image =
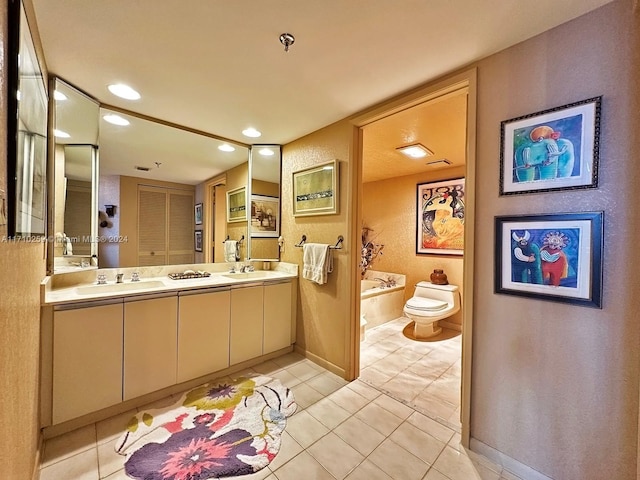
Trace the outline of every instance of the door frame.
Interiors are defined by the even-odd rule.
[[[467,89],[467,119],[465,193],[465,226],[464,239],[465,245],[463,262],[462,329],[461,416],[461,443],[465,448],[469,448],[470,434],[473,321],[474,235],[475,213],[476,138],[477,82],[477,69],[472,68],[417,88],[376,106],[349,119],[354,127],[351,173],[351,198],[354,211],[351,220],[351,235],[355,240],[360,237],[359,227],[362,223],[362,163],[363,127],[375,121],[414,106],[462,89]],[[359,360],[360,352],[360,301],[360,276],[354,274],[351,289],[351,321],[348,333],[347,352],[348,378],[353,379],[358,377],[360,370]],[[358,255],[353,255],[351,269],[357,272]]]

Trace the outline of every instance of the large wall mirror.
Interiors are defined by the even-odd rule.
[[[249,224],[249,236],[248,257],[253,260],[279,260],[280,256],[278,238],[280,234],[281,208],[280,201],[281,167],[281,147],[277,145],[253,145],[251,149],[249,175],[251,180],[247,203],[250,207],[247,213]]]
[[[280,145],[250,146],[115,108],[100,104],[57,77],[55,82],[58,99],[54,103],[55,129],[70,136],[57,138],[54,158],[49,160],[54,166],[53,209],[55,213],[53,229],[58,240],[49,256],[49,272],[60,273],[88,268],[111,268],[224,261],[223,242],[225,238],[244,239],[239,258],[279,260],[278,241],[280,220]],[[245,187],[247,218],[241,222],[227,222],[226,191]],[[198,244],[198,237],[209,240]],[[205,195],[210,185],[212,195]],[[196,204],[201,216],[196,218]]]
[[[97,235],[97,201],[98,147],[99,125],[98,118],[99,106],[96,101],[60,79],[54,79],[54,93],[52,101],[54,110],[54,123],[53,127],[54,143],[53,161],[50,165],[53,171],[53,203],[52,241],[53,271],[57,273],[75,270],[79,268],[97,268],[96,256],[98,252]]]

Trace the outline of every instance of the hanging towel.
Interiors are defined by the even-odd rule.
[[[239,254],[239,248],[238,241],[234,240],[225,240],[224,245],[224,257],[226,262],[234,262],[238,261],[240,257]]]
[[[328,278],[328,273],[333,272],[333,258],[332,249],[330,249],[328,244],[306,243],[303,246],[303,278],[307,279],[322,285],[326,283]]]

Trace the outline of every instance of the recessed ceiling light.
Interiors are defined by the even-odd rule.
[[[108,114],[103,116],[103,119],[109,123],[120,126],[126,126],[130,124],[130,122],[126,119],[118,115],[114,114]]]
[[[57,101],[62,101],[67,100],[67,96],[63,93],[57,90],[55,90],[54,93],[54,99]]]
[[[259,150],[259,154],[263,156],[273,156],[275,152],[272,150],[268,148],[263,148]]]
[[[422,158],[429,155],[433,155],[433,152],[428,149],[424,145],[417,143],[418,144],[409,145],[401,147],[396,148],[396,150],[405,155],[411,158]]]
[[[70,138],[70,134],[67,133],[63,131],[56,129],[54,129],[54,136],[58,138]]]
[[[230,152],[235,151],[235,148],[232,146],[228,144],[223,144],[219,146],[218,145],[218,149],[225,152]]]
[[[432,162],[428,162],[424,165],[431,167],[437,167],[448,166],[452,164],[448,159],[439,159],[441,160],[430,161]]]
[[[141,98],[141,96],[139,93],[129,86],[124,84],[113,84],[108,86],[109,91],[115,95],[122,98],[129,100],[137,100]]]
[[[242,131],[243,135],[254,138],[256,137],[260,137],[261,136],[261,132],[256,129],[252,127],[251,127]]]

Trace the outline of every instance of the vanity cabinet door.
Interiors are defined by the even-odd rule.
[[[124,400],[128,400],[175,384],[177,380],[177,318],[178,296],[174,296],[132,301],[125,301],[124,308]]]
[[[292,343],[292,336],[291,291],[292,285],[290,281],[286,283],[265,284],[264,289],[264,327],[263,354],[267,354],[283,348],[289,347]]]
[[[262,355],[263,331],[263,285],[258,286],[240,287],[231,290],[231,313],[230,348],[230,365],[234,365],[239,363]]]
[[[53,318],[53,403],[52,422],[56,424],[111,406],[122,401],[122,352],[123,330],[123,304],[119,303],[92,307],[55,311]]]
[[[229,289],[224,291],[179,296],[178,340],[178,370],[177,377],[178,383],[190,380],[223,369],[229,367],[230,300],[231,294]]]

